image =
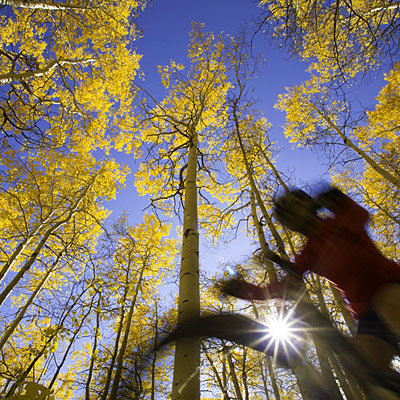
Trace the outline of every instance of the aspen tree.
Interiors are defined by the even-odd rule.
[[[62,252],[60,252],[51,266],[45,274],[28,299],[25,304],[19,312],[17,316],[6,330],[1,337],[0,342],[0,351],[2,350],[9,337],[11,336],[23,318],[28,309],[32,304],[36,298],[38,294],[45,284],[50,275],[55,269],[62,255]]]
[[[113,374],[115,364],[118,354],[118,350],[120,343],[120,339],[122,335],[123,331],[123,324],[125,317],[125,312],[126,304],[128,293],[130,287],[129,283],[130,273],[130,262],[126,267],[126,278],[122,296],[120,302],[120,318],[117,324],[117,331],[115,336],[113,349],[107,373],[105,382],[103,384],[101,400],[105,400],[108,395],[111,382]]]
[[[387,181],[397,191],[400,186],[399,176],[394,163],[385,161],[380,148],[379,135],[369,136],[364,128],[368,124],[369,114],[364,105],[366,100],[358,97],[357,89],[368,84],[368,79],[378,77],[385,72],[396,71],[398,59],[398,31],[400,11],[398,2],[365,1],[353,2],[338,1],[332,4],[317,1],[313,3],[285,1],[266,0],[260,2],[265,12],[261,23],[275,25],[275,35],[292,45],[292,50],[309,64],[308,69],[311,77],[304,82],[287,89],[279,98],[276,107],[286,113],[285,133],[292,143],[300,147],[309,147],[328,156],[328,167],[331,171],[340,166],[347,166],[353,160],[349,169],[366,169],[379,180]]]
[[[381,64],[391,64],[395,61],[398,48],[398,32],[400,21],[400,4],[395,1],[364,0],[355,2],[349,2],[340,0],[333,3],[318,1],[311,3],[307,1],[277,0],[260,0],[259,5],[263,9],[259,19],[260,29],[272,26],[272,34],[282,42],[288,45],[295,54],[299,54],[303,59],[312,63],[311,69],[318,69],[323,73],[331,74],[335,80],[345,82],[359,73],[363,74],[376,68]]]
[[[270,234],[273,245],[282,258],[289,259],[288,254],[285,248],[285,242],[274,223],[271,216],[272,212],[266,208],[267,200],[270,209],[272,204],[271,197],[275,194],[271,191],[279,186],[271,183],[277,180],[287,191],[287,187],[270,160],[271,146],[268,137],[269,123],[250,107],[251,102],[246,96],[251,77],[256,69],[252,66],[244,49],[245,39],[243,35],[232,47],[231,60],[235,74],[235,90],[231,91],[229,101],[230,109],[231,131],[230,140],[225,143],[224,148],[227,171],[235,178],[238,185],[249,188],[252,219],[259,239],[262,251],[267,259],[271,251],[269,247],[257,215],[257,208],[261,210],[261,214]],[[311,393],[308,386],[308,380],[301,365],[292,365],[301,393],[305,399],[311,398]],[[278,277],[272,265],[267,264],[268,271],[272,272],[268,279],[272,282]],[[244,167],[237,168],[238,164]],[[259,189],[264,186],[263,190]]]
[[[242,394],[241,392],[241,388],[239,384],[238,378],[236,373],[235,364],[233,361],[233,357],[231,352],[227,352],[226,356],[228,363],[230,372],[230,376],[232,380],[234,386],[236,398],[239,400],[243,400]]]
[[[3,236],[2,246],[4,261],[2,272],[3,279],[11,268],[18,271],[7,283],[0,295],[0,305],[34,264],[39,256],[50,243],[54,243],[55,235],[64,232],[68,232],[67,226],[73,227],[78,220],[77,215],[84,216],[86,205],[88,214],[97,210],[99,221],[107,215],[98,203],[101,198],[113,196],[118,185],[118,180],[124,179],[125,171],[119,171],[114,162],[106,163],[96,171],[98,167],[91,157],[84,158],[67,155],[63,157],[58,153],[44,151],[41,155],[53,163],[51,169],[43,169],[36,155],[24,161],[13,160],[7,165],[11,171],[8,190],[3,190],[1,198],[2,203],[8,205],[2,212],[3,230],[8,233]],[[75,169],[67,175],[65,171],[66,164],[71,162],[75,164]],[[107,180],[111,185],[106,187]],[[112,184],[111,179],[117,179]],[[12,240],[8,241],[10,235]]]
[[[108,303],[102,309],[102,318],[113,326],[113,344],[104,344],[105,348],[102,358],[96,364],[96,370],[104,371],[93,378],[93,390],[98,390],[101,398],[118,398],[126,383],[130,385],[134,380],[135,376],[130,374],[136,366],[128,364],[136,361],[134,355],[137,349],[142,349],[139,357],[145,357],[146,353],[150,351],[149,342],[153,336],[151,316],[151,308],[159,286],[172,267],[172,261],[175,254],[175,240],[168,238],[170,225],[160,223],[154,215],[145,214],[143,222],[133,226],[128,225],[126,214],[122,216],[112,227],[104,239],[104,246],[109,246],[102,265],[98,270],[106,284],[102,295],[108,297]],[[148,381],[155,378],[146,377],[148,369],[135,372],[139,374],[138,378],[142,385],[139,391],[147,391],[151,385]],[[111,317],[107,315],[107,309],[115,309]],[[147,365],[146,360],[142,360],[143,365]]]
[[[342,168],[337,170],[333,177],[335,183],[346,191],[350,191],[356,193],[365,206],[370,210],[372,217],[371,227],[374,233],[374,238],[382,252],[387,256],[397,261],[400,255],[398,241],[400,233],[399,202],[398,187],[387,180],[382,179],[379,173],[366,162],[360,168],[356,168],[356,164],[350,162]],[[399,81],[400,77],[400,68],[397,64],[394,69],[385,76],[386,84],[378,94],[375,107],[366,114],[368,118],[366,124],[358,127],[354,132],[356,137],[371,154],[376,163],[398,179],[400,179],[399,170],[399,117],[396,111],[400,103]]]
[[[10,307],[18,307],[19,311],[14,315],[9,312],[4,313],[2,320],[3,333],[1,343],[3,357],[0,369],[14,382],[7,390],[10,394],[21,387],[26,381],[37,375],[60,377],[58,362],[57,343],[62,342],[67,334],[63,324],[69,327],[74,312],[69,308],[67,294],[75,281],[81,281],[87,255],[94,251],[100,230],[99,226],[109,213],[103,208],[103,201],[112,197],[123,182],[126,171],[121,170],[113,161],[98,163],[90,155],[77,157],[73,155],[43,149],[29,156],[14,157],[13,152],[6,160],[3,178],[4,185],[0,197],[2,205],[1,220],[2,239],[0,245],[2,251],[3,273],[3,285],[2,300],[8,299],[7,307],[2,307],[5,312]],[[65,313],[53,335],[46,337],[46,331],[59,313],[52,313],[58,307]],[[21,362],[23,366],[13,362],[14,356]],[[52,375],[51,368],[59,370]],[[77,337],[79,329],[71,337]],[[52,386],[56,382],[50,378]]]
[[[341,149],[343,159],[359,158],[369,168],[396,188],[400,188],[400,179],[397,173],[389,166],[380,164],[375,155],[377,151],[374,141],[366,142],[357,133],[362,130],[355,118],[351,113],[351,105],[331,97],[329,89],[325,88],[318,82],[318,78],[313,78],[300,85],[287,90],[285,94],[280,96],[276,106],[286,114],[285,134],[291,141],[299,146],[309,147],[322,145],[331,158]]]
[[[212,357],[205,346],[203,342],[201,345],[202,346],[202,350],[206,357],[211,367],[218,384],[218,386],[220,390],[223,394],[223,400],[229,400],[226,383],[221,378],[220,374],[214,362]]]
[[[172,61],[168,67],[160,67],[164,86],[169,89],[169,95],[161,102],[146,110],[147,119],[139,141],[147,144],[136,151],[148,151],[147,162],[142,164],[136,176],[136,186],[139,194],[151,196],[151,203],[162,210],[171,214],[178,209],[182,201],[183,222],[178,309],[178,325],[183,324],[199,316],[200,310],[199,285],[199,232],[198,211],[208,210],[207,204],[202,208],[202,196],[199,205],[200,182],[206,191],[207,186],[216,186],[209,171],[210,163],[208,155],[217,144],[213,138],[213,131],[223,126],[225,113],[224,104],[226,93],[229,86],[226,80],[226,67],[224,63],[224,45],[211,34],[205,34],[199,25],[195,25],[192,31],[188,54],[191,64],[186,74],[182,72],[183,67]],[[177,341],[176,345],[173,389],[172,400],[195,400],[200,398],[199,370],[200,366],[200,344],[198,339],[186,341]]]
[[[0,56],[0,136],[3,142],[3,147],[24,145],[35,146],[67,147],[86,152],[99,148],[110,149],[112,137],[125,134],[123,120],[133,105],[132,83],[138,71],[140,56],[130,48],[130,43],[137,38],[137,28],[133,20],[146,4],[142,1],[132,2],[123,0],[116,2],[103,2],[93,1],[81,6],[75,2],[60,3],[51,1],[43,2],[33,1],[3,1],[2,8],[13,10],[0,16],[1,23],[0,34],[3,45]]]
[[[94,328],[94,335],[93,344],[91,350],[91,354],[89,367],[86,380],[85,387],[85,400],[89,400],[91,396],[90,385],[91,387],[91,382],[93,375],[93,371],[95,363],[98,353],[98,348],[100,328],[100,314],[101,306],[100,308],[101,300],[101,294],[96,292],[97,296],[97,304],[95,315],[96,313],[96,324]]]

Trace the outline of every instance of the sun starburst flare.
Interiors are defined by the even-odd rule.
[[[268,321],[268,326],[267,331],[268,335],[272,340],[281,342],[285,343],[286,342],[290,342],[292,338],[296,338],[296,336],[291,328],[290,322],[283,318],[275,318]]]
[[[266,350],[273,350],[273,359],[280,358],[290,358],[294,355],[303,359],[302,338],[302,332],[304,332],[304,327],[292,312],[284,312],[284,310],[278,308],[276,312],[272,313],[266,315],[263,324],[265,324],[265,334],[263,339],[267,344]]]

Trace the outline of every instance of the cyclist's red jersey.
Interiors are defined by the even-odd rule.
[[[365,227],[369,219],[368,212],[344,194],[341,208],[331,217],[321,219],[315,235],[309,239],[300,254],[295,257],[295,266],[301,272],[311,271],[326,278],[342,291],[356,317],[365,314],[371,308],[371,300],[374,295],[383,285],[393,282],[400,282],[400,266],[394,262],[384,257],[376,247],[366,232]]]

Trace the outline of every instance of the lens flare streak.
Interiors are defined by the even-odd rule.
[[[263,322],[266,326],[264,335],[263,336],[263,340],[266,344],[266,351],[271,350],[273,351],[273,358],[282,357],[289,357],[294,354],[303,358],[303,352],[301,348],[301,332],[302,330],[299,326],[299,321],[289,312],[284,315],[278,312],[277,314],[269,314]]]

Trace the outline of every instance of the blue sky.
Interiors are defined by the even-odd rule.
[[[168,64],[172,60],[185,64],[192,21],[205,23],[205,30],[217,34],[222,31],[234,35],[242,23],[253,24],[260,11],[255,0],[200,0],[196,1],[180,0],[154,0],[139,17],[137,22],[143,31],[143,37],[134,43],[137,52],[142,55],[141,68],[146,77],[142,85],[155,97],[161,100],[165,94],[156,66]],[[307,64],[295,59],[285,48],[281,48],[275,43],[268,42],[267,36],[260,35],[255,39],[256,51],[262,51],[266,59],[258,78],[255,82],[255,95],[259,102],[259,107],[272,125],[270,133],[272,139],[278,142],[279,153],[277,161],[278,170],[296,179],[296,184],[300,186],[306,182],[312,186],[330,180],[325,173],[324,159],[319,159],[313,152],[294,148],[283,135],[284,114],[273,108],[279,94],[285,92],[285,88],[301,83],[309,76],[306,72]],[[249,240],[242,237],[214,250],[202,237],[200,241],[200,268],[210,276],[221,263],[240,263],[247,259],[255,248],[250,247]],[[117,217],[124,209],[128,212],[130,224],[141,223],[144,209],[149,204],[147,199],[138,197],[134,187],[134,175],[130,174],[127,183],[127,188],[119,193],[116,200],[107,205],[113,212],[113,218]],[[364,82],[362,87],[357,89],[354,96],[363,99],[363,104],[372,108],[375,102],[375,98],[383,82],[382,76],[378,76],[368,82]],[[134,172],[136,167],[132,155],[125,155],[118,153],[118,160],[128,164]]]
[[[222,31],[234,35],[242,23],[253,24],[260,12],[256,1],[246,0],[205,0],[195,1],[173,0],[154,0],[138,19],[138,24],[143,30],[143,38],[136,42],[137,52],[144,55],[140,65],[145,75],[144,86],[153,93],[162,96],[160,79],[157,70],[157,65],[167,65],[171,59],[185,65],[186,57],[186,52],[192,21],[205,23],[205,30],[213,32],[217,34]],[[268,120],[272,123],[271,135],[273,139],[282,141],[282,159],[279,164],[283,170],[292,171],[296,168],[296,174],[305,179],[317,179],[320,168],[316,168],[316,164],[320,163],[314,155],[308,152],[297,150],[291,150],[291,145],[283,139],[282,126],[284,122],[284,115],[273,108],[278,95],[284,92],[285,88],[301,82],[307,77],[306,69],[308,65],[292,58],[286,49],[278,48],[276,44],[268,43],[266,36],[259,35],[256,41],[257,51],[263,51],[267,59],[255,84],[256,88],[256,98],[260,100],[260,106]]]
[[[137,52],[142,55],[141,68],[146,78],[142,85],[160,100],[164,94],[157,69],[157,65],[166,65],[172,60],[186,65],[186,53],[192,22],[200,22],[205,24],[205,30],[217,34],[222,31],[234,35],[243,23],[253,24],[260,11],[255,1],[241,0],[203,0],[199,1],[171,0],[154,0],[136,21],[143,31],[143,37],[134,43]],[[307,78],[306,64],[294,59],[286,50],[268,42],[265,36],[259,35],[257,39],[257,51],[264,51],[266,59],[261,72],[255,83],[255,95],[260,102],[259,107],[272,125],[271,135],[274,140],[279,140],[280,154],[277,166],[284,172],[294,172],[299,179],[316,182],[321,180],[320,175],[323,170],[320,166],[320,162],[312,152],[293,149],[283,135],[284,114],[272,108],[278,96],[288,87],[301,82]],[[120,192],[117,199],[111,206],[115,211],[115,218],[123,209],[127,209],[131,223],[140,222],[143,210],[148,204],[144,198],[138,198],[133,187],[133,174],[128,178],[127,189]],[[208,253],[207,260],[214,259],[213,263],[225,261],[241,261],[251,254],[248,241],[241,240],[214,251],[204,242],[202,253]],[[134,171],[133,156],[118,155],[119,160],[128,163]]]
[[[217,34],[222,31],[234,35],[242,23],[252,23],[259,14],[258,3],[250,0],[202,0],[198,1],[178,0],[154,0],[140,16],[137,22],[143,31],[143,37],[134,43],[137,52],[142,55],[141,68],[145,75],[145,81],[141,84],[156,97],[162,100],[164,93],[157,69],[157,65],[166,65],[172,60],[185,64],[192,21],[205,23],[205,30]],[[270,133],[273,140],[278,141],[279,153],[277,163],[279,170],[291,176],[296,176],[298,186],[305,182],[315,185],[330,178],[325,173],[324,160],[319,159],[313,152],[293,148],[283,134],[284,114],[273,108],[279,94],[284,92],[286,88],[302,82],[309,76],[306,72],[307,64],[295,59],[285,48],[279,48],[277,44],[268,42],[267,36],[259,35],[256,40],[256,51],[262,51],[266,59],[259,76],[255,82],[255,97],[260,101],[259,107],[272,125]],[[200,263],[203,271],[206,270],[208,275],[213,272],[218,265],[225,262],[240,263],[249,257],[254,249],[249,245],[249,241],[242,238],[214,249],[201,237]],[[132,173],[127,180],[127,188],[119,193],[116,201],[111,202],[108,207],[114,210],[113,217],[117,217],[124,209],[128,212],[130,224],[142,222],[143,210],[148,204],[147,199],[138,197],[134,188],[134,177]],[[377,94],[382,84],[382,75],[357,89],[355,96],[363,99],[364,105],[373,106]],[[117,154],[119,161],[129,164],[134,171],[135,167],[132,155]]]

